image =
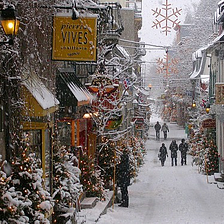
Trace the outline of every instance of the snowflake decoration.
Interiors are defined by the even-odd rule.
[[[168,54],[167,54],[163,57],[165,58],[161,58],[157,59],[157,65],[158,63],[157,72],[159,74],[165,74],[165,76],[169,76],[171,74],[177,74],[178,72],[177,66],[178,62],[178,60],[174,58],[171,59],[171,61],[168,57]]]
[[[180,21],[178,20],[178,16],[181,15],[180,12],[182,9],[174,9],[170,6],[172,5],[168,3],[168,0],[166,0],[166,4],[162,4],[164,7],[161,9],[156,8],[156,10],[154,10],[152,9],[154,15],[156,19],[155,20],[153,23],[154,25],[151,27],[153,28],[155,27],[156,29],[160,28],[164,31],[161,32],[165,32],[166,36],[168,35],[168,32],[171,32],[171,28],[176,26],[180,24]],[[171,23],[172,25],[172,27],[168,25]]]

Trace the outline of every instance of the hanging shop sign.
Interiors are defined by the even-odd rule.
[[[202,122],[202,127],[205,128],[215,128],[216,126],[216,120],[214,119],[207,119],[203,121]]]
[[[53,33],[52,60],[60,60],[67,61],[65,60],[82,61],[96,61],[96,52],[97,46],[96,48],[97,28],[97,17],[90,17],[80,18],[76,20],[72,20],[70,13],[68,15],[57,13],[53,18]]]
[[[113,130],[118,128],[122,122],[123,118],[122,120],[122,116],[119,116],[115,115],[111,117],[108,121],[105,128],[108,130]]]
[[[216,96],[215,103],[218,104],[224,104],[224,83],[219,83],[215,84],[215,98]]]
[[[104,76],[100,76],[95,78],[94,78],[91,83],[86,83],[86,88],[87,86],[91,93],[92,92],[96,93],[103,90],[104,94],[109,94],[116,91],[119,86],[119,84],[115,83],[110,79]]]

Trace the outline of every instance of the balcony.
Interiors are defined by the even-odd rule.
[[[124,28],[122,22],[120,10],[121,10],[121,6],[120,4],[116,2],[117,3],[100,3],[100,5],[103,5],[107,7],[107,10],[103,18],[104,20],[100,25],[100,35],[102,39],[107,42],[107,41],[111,42],[118,42],[119,39],[122,31],[123,31]]]

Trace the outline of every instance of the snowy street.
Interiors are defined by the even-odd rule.
[[[145,164],[141,168],[135,182],[129,188],[129,196],[130,204],[128,208],[122,208],[115,204],[114,208],[109,208],[106,215],[103,215],[97,223],[102,224],[165,224],[220,224],[224,223],[224,214],[223,210],[224,196],[224,190],[218,188],[216,184],[207,183],[207,176],[200,173],[199,174],[197,166],[191,166],[191,156],[188,155],[186,166],[180,166],[180,152],[178,152],[178,165],[171,167],[170,152],[168,149],[169,156],[166,161],[164,167],[162,167],[158,158],[158,151],[163,141],[167,148],[167,150],[172,139],[176,139],[179,146],[181,138],[187,138],[183,130],[175,124],[168,123],[170,130],[168,134],[168,139],[164,141],[162,137],[160,141],[155,141],[155,132],[153,127],[150,127],[149,134],[149,139],[146,143],[147,153],[145,157]],[[152,124],[155,124],[157,118],[153,118]]]

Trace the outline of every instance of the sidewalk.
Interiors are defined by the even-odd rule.
[[[77,224],[89,224],[96,223],[100,217],[102,215],[106,214],[107,210],[108,207],[112,206],[113,192],[114,191],[107,191],[106,194],[105,201],[98,201],[94,207],[90,209],[82,209],[81,212],[79,212],[77,216],[78,220]]]

